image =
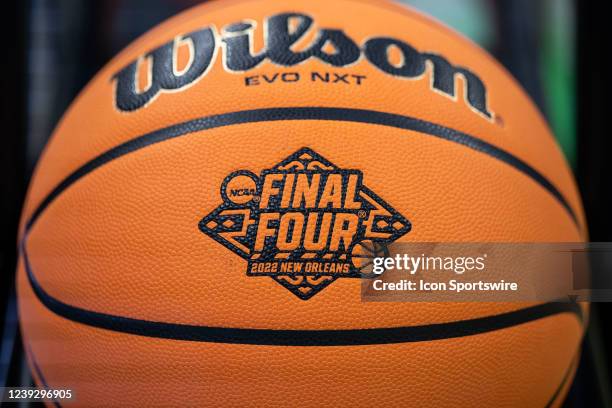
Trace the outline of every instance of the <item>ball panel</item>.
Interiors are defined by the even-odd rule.
[[[531,164],[554,184],[566,197],[583,222],[577,191],[566,163],[549,130],[534,105],[506,71],[478,47],[435,22],[409,10],[399,15],[396,7],[381,6],[380,2],[349,2],[349,7],[341,0],[331,3],[324,1],[293,2],[292,8],[312,16],[316,25],[311,32],[323,28],[342,28],[350,38],[359,43],[372,36],[383,36],[401,39],[422,52],[432,52],[442,55],[455,65],[472,67],[487,85],[491,111],[503,117],[504,126],[499,126],[474,113],[463,100],[461,80],[457,78],[457,101],[431,89],[431,72],[420,78],[412,80],[391,77],[377,69],[363,57],[355,64],[345,68],[334,68],[315,59],[286,69],[267,62],[246,73],[227,72],[223,67],[221,55],[217,56],[207,74],[192,85],[178,92],[162,93],[144,109],[128,113],[118,111],[114,104],[115,83],[112,79],[116,73],[138,57],[178,35],[212,23],[218,30],[230,23],[246,18],[257,20],[260,30],[263,19],[287,10],[283,1],[267,0],[263,2],[212,3],[195,8],[146,34],[109,63],[91,82],[72,105],[58,126],[36,170],[35,181],[31,186],[24,213],[26,218],[49,192],[68,174],[92,158],[126,141],[143,134],[194,118],[248,109],[285,106],[321,106],[369,109],[405,115],[440,124],[471,134],[503,149]],[[313,71],[366,75],[369,81],[359,86],[313,82],[308,79]],[[283,71],[297,72],[306,80],[291,84],[284,83],[245,87],[245,76],[273,77]],[[255,46],[264,45],[261,30],[254,36]],[[351,18],[359,24],[346,24]],[[372,16],[364,21],[363,15]]]
[[[302,121],[244,124],[196,133],[150,146],[115,160],[80,179],[47,208],[28,236],[27,246],[35,274],[49,294],[67,303],[97,311],[149,320],[233,327],[284,328],[337,328],[401,326],[469,318],[521,307],[513,303],[494,306],[476,303],[471,305],[437,304],[432,315],[430,306],[405,303],[361,304],[359,279],[338,279],[320,294],[296,307],[294,298],[269,277],[247,276],[246,262],[196,228],[203,217],[222,203],[220,188],[227,175],[242,169],[258,174],[302,146],[309,146],[342,168],[363,170],[364,183],[415,225],[400,241],[436,241],[567,242],[581,239],[572,220],[554,198],[525,175],[487,155],[424,134],[374,125],[332,122]]]
[[[242,406],[286,406],[288,400],[307,406],[339,406],[414,405],[429,407],[471,406],[477,395],[479,405],[507,407],[540,407],[546,404],[559,386],[577,350],[576,345],[580,340],[580,325],[573,315],[558,315],[511,328],[480,335],[431,342],[349,347],[279,347],[174,341],[127,335],[67,321],[40,305],[29,287],[22,269],[19,274],[20,311],[31,317],[23,327],[25,340],[51,387],[69,383],[77,395],[77,403],[85,406],[102,403],[107,404],[161,406],[170,398],[179,405]]]

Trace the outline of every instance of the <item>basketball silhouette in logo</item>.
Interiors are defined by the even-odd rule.
[[[389,251],[387,246],[381,243],[369,240],[364,240],[356,243],[353,247],[351,253],[351,260],[354,266],[358,269],[363,278],[374,277],[377,275],[373,271],[374,258],[381,257],[389,257]]]

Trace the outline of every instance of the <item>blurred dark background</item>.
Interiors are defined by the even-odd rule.
[[[114,55],[139,35],[168,17],[199,2],[186,0],[6,0],[0,18],[6,40],[0,78],[2,129],[0,141],[0,386],[31,385],[31,378],[23,357],[17,322],[14,289],[14,272],[17,258],[16,239],[20,209],[33,166],[53,128],[70,102],[91,77]],[[523,85],[548,119],[559,142],[578,179],[587,215],[591,241],[612,241],[612,193],[612,166],[607,156],[610,152],[610,143],[605,131],[607,101],[604,96],[610,95],[610,80],[606,79],[608,44],[605,2],[569,0],[405,0],[410,4],[448,24],[480,44],[500,60]],[[577,375],[564,407],[612,407],[609,372],[612,340],[612,303],[592,304],[592,314]]]

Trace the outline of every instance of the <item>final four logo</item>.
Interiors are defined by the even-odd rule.
[[[411,230],[410,222],[363,184],[363,172],[353,169],[341,169],[310,149],[302,148],[270,169],[262,170],[259,176],[247,170],[236,171],[227,176],[221,186],[222,204],[200,221],[199,228],[206,234],[248,261],[247,276],[268,276],[303,300],[307,300],[339,278],[361,278],[373,258],[386,251],[386,246]]]

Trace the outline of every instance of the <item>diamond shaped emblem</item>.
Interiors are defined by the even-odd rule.
[[[309,148],[302,148],[270,168],[261,170],[258,175],[248,170],[239,170],[228,175],[221,184],[221,204],[202,219],[198,225],[201,231],[245,260],[247,277],[270,278],[302,300],[308,300],[339,278],[362,278],[371,266],[371,257],[384,255],[386,246],[411,231],[411,222],[363,184],[363,173],[356,169],[342,169]]]

